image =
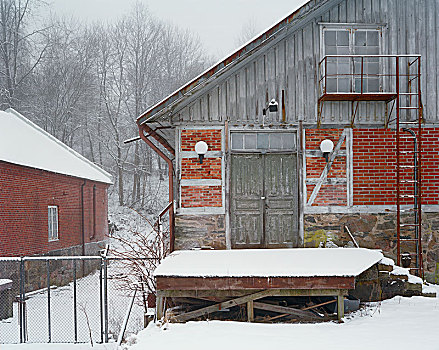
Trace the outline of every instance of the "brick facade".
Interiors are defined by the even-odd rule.
[[[12,164],[0,161],[0,256],[19,256],[39,254],[44,254],[82,244],[81,192],[82,179],[27,167]],[[107,184],[86,180],[84,187],[84,218],[85,244],[103,241],[108,232],[107,213]],[[48,206],[58,206],[58,240],[48,242]],[[95,198],[95,217],[93,213],[93,198]]]
[[[390,205],[395,204],[396,168],[396,142],[395,131],[387,129],[353,129],[353,158],[354,170],[353,183],[354,205]],[[439,155],[438,150],[439,128],[424,128],[422,140],[422,192],[424,205],[439,205]],[[402,139],[401,149],[405,151],[413,150],[413,141],[409,139]],[[410,164],[413,154],[407,154],[402,158],[401,164]],[[404,184],[402,188],[409,194],[413,194],[413,184]],[[411,180],[412,171],[407,171],[404,180]]]
[[[331,183],[331,180],[338,179],[346,179],[346,169],[347,165],[346,154],[346,139],[340,149],[344,153],[336,158],[333,163],[327,177],[329,181],[323,184],[312,206],[343,205],[347,205],[347,188],[346,183]],[[305,145],[307,151],[319,151],[321,142],[326,139],[330,139],[334,144],[335,147],[343,131],[342,129],[309,129],[305,131]],[[306,156],[306,179],[318,179],[326,164],[325,160],[321,157],[316,157]],[[307,184],[307,201],[314,189],[315,185],[311,184]]]
[[[181,186],[180,196],[182,208],[219,207],[223,207],[222,196],[222,186],[212,185],[207,185],[200,183],[200,185],[192,184],[189,186]],[[182,157],[180,163],[180,176],[181,180],[218,180],[222,181],[222,163],[223,159],[220,157],[205,157],[202,164],[199,163],[198,157]],[[222,129],[185,129],[181,131],[181,143],[180,147],[181,151],[194,152],[195,144],[199,141],[205,141],[208,145],[208,151],[218,152],[222,150]]]
[[[352,143],[353,179],[353,205],[396,205],[396,138],[395,131],[390,129],[375,129],[354,129]],[[439,154],[437,146],[439,139],[439,128],[424,128],[422,140],[422,192],[424,205],[439,205]],[[334,179],[346,179],[347,170],[346,145],[346,140],[341,147],[343,154],[338,156],[334,162],[328,174],[328,182],[323,184],[313,205],[316,206],[347,205],[347,184],[342,182],[335,183]],[[320,143],[325,139],[333,140],[335,147],[343,129],[308,129],[305,133],[305,143],[307,151],[319,150]],[[320,157],[306,156],[306,180],[319,178],[326,162]],[[413,139],[403,138],[400,143],[402,151],[413,151]],[[401,164],[409,165],[413,163],[413,153],[406,153],[401,158]],[[407,194],[413,194],[413,183],[401,184],[401,189]],[[401,180],[412,180],[413,171],[403,171]],[[306,187],[308,200],[315,186],[308,181]],[[409,199],[401,204],[412,203]]]

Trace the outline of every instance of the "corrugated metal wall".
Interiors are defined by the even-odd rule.
[[[422,54],[422,96],[425,116],[428,123],[438,123],[439,98],[438,64],[439,48],[439,3],[435,0],[343,0],[322,16],[314,18],[302,28],[288,34],[284,39],[261,50],[247,58],[244,66],[237,70],[233,68],[208,86],[208,90],[173,115],[173,122],[205,122],[217,123],[228,119],[233,123],[258,125],[262,123],[262,109],[270,98],[275,98],[279,103],[279,113],[269,113],[265,119],[265,124],[295,123],[299,120],[312,124],[316,122],[317,109],[320,50],[321,23],[367,23],[386,24],[383,34],[383,54]],[[352,111],[351,103],[347,102],[325,103],[323,111],[323,123],[336,124],[345,124],[349,122]],[[384,106],[382,102],[362,102],[359,107],[357,123],[382,125],[384,121]]]

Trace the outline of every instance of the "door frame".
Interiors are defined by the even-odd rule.
[[[297,197],[297,209],[299,246],[303,245],[304,234],[303,229],[303,173],[303,146],[304,132],[301,120],[298,126],[288,128],[258,128],[234,127],[230,128],[226,122],[225,135],[226,139],[225,156],[225,181],[226,185],[225,206],[225,210],[226,214],[225,218],[226,228],[226,249],[237,249],[232,247],[232,240],[231,223],[232,215],[231,211],[232,207],[231,202],[232,202],[231,183],[232,179],[231,172],[232,154],[260,154],[265,153],[276,154],[287,153],[296,155]],[[264,152],[260,151],[232,151],[232,133],[244,133],[262,133],[293,133],[296,137],[296,144],[295,150],[279,151],[268,151]]]

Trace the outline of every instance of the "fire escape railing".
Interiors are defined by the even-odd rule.
[[[421,55],[327,55],[319,63],[319,79],[318,83],[319,95],[317,109],[317,126],[321,125],[323,106],[325,102],[348,101],[352,102],[352,112],[350,122],[353,128],[357,114],[359,102],[366,101],[380,101],[385,103],[385,127],[395,129],[396,147],[396,189],[395,193],[396,211],[396,221],[397,264],[404,264],[423,278],[422,237],[422,209],[421,205],[422,193],[422,128],[421,73]],[[414,258],[415,267],[411,267],[410,262]]]

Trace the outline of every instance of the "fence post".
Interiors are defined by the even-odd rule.
[[[108,343],[108,293],[108,272],[107,267],[108,263],[106,255],[103,257],[104,263],[104,306],[105,334],[105,342]]]
[[[78,334],[77,333],[77,263],[76,259],[73,259],[73,294],[74,322],[74,342],[77,343]]]
[[[22,256],[20,259],[19,285],[20,289],[19,300],[19,315],[20,337],[20,343],[22,343],[26,342],[25,325],[26,320],[25,315],[25,305],[24,307],[25,299],[25,294],[24,287],[25,289],[24,276],[24,261]]]
[[[48,314],[48,337],[49,335],[48,341],[50,344],[51,340],[51,317],[50,298],[50,264],[49,259],[46,260],[47,276],[47,294]]]
[[[104,341],[104,321],[103,302],[103,264],[104,258],[103,260],[103,256],[101,253],[100,270],[100,313],[101,337],[101,343],[105,342]]]

